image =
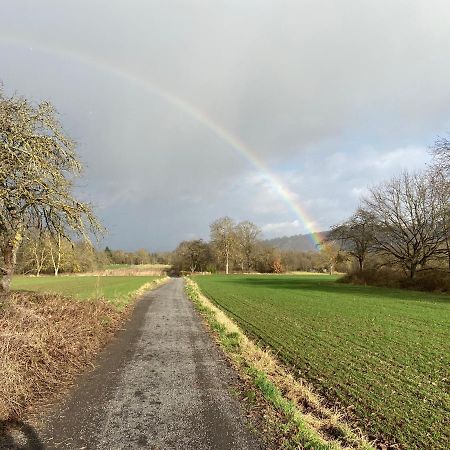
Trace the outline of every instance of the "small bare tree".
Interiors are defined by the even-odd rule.
[[[49,243],[50,255],[55,276],[58,276],[60,271],[63,254],[63,242],[61,233],[57,232],[57,236],[53,237],[53,236],[49,238],[48,243]]]
[[[27,268],[29,272],[33,272],[38,277],[40,276],[41,272],[47,268],[49,257],[49,249],[46,237],[40,233],[36,232],[27,232],[24,237],[24,242],[22,256],[22,261],[23,268]]]
[[[413,175],[405,172],[402,176],[393,179],[372,189],[369,196],[363,201],[364,207],[373,218],[375,223],[374,244],[375,249],[403,267],[409,274],[410,278],[414,278],[418,268],[423,266],[433,257],[442,253],[447,231],[444,223],[443,206],[440,200],[440,186],[425,173]]]
[[[368,254],[372,248],[374,243],[374,222],[371,214],[359,207],[358,209],[348,220],[341,224],[333,227],[325,240],[339,242],[341,246],[349,255],[354,257],[357,261],[359,266],[359,270],[362,271]]]
[[[93,213],[90,205],[75,198],[72,193],[74,179],[81,173],[82,166],[75,152],[75,145],[64,133],[57,119],[54,108],[47,102],[34,105],[25,99],[14,96],[6,98],[0,90],[0,234],[1,238],[0,249],[3,261],[1,269],[0,291],[9,291],[16,262],[17,253],[25,232],[31,229],[46,230],[53,236],[60,236],[70,239],[77,236],[89,240],[88,233],[101,231],[101,227]]]
[[[338,245],[332,242],[322,242],[320,245],[320,259],[326,267],[329,274],[333,275],[335,268],[337,262],[338,264],[341,251]]]

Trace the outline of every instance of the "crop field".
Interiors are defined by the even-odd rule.
[[[105,298],[116,303],[127,298],[132,293],[137,290],[145,284],[153,281],[159,277],[143,276],[110,276],[106,277],[94,276],[73,276],[72,275],[55,277],[50,276],[34,277],[17,276],[13,278],[12,288],[16,290],[44,292],[49,293],[58,293],[70,297],[81,299],[86,299]]]
[[[332,404],[340,406],[371,437],[397,443],[408,449],[447,449],[450,438],[450,296],[444,295],[336,283],[336,277],[324,276],[296,276],[260,275],[254,276],[199,276],[194,278],[206,295],[238,322],[245,331],[264,344],[269,345],[284,362],[292,367]]]

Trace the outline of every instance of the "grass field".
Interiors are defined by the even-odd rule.
[[[298,370],[325,398],[347,410],[371,437],[383,438],[390,442],[394,441],[409,449],[446,449],[450,440],[450,297],[416,292],[336,283],[336,277],[322,276],[270,276],[201,276],[194,278],[204,293],[238,322],[245,331],[272,347],[281,359]]]
[[[18,276],[13,278],[12,288],[16,290],[44,292],[49,293],[59,293],[65,296],[82,299],[105,298],[116,303],[127,298],[133,292],[137,290],[145,284],[153,281],[159,277],[143,276],[110,276],[106,277],[88,276],[64,276],[54,277],[48,276],[38,277],[32,277]]]

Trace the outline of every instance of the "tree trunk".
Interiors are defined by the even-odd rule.
[[[416,264],[414,264],[410,266],[409,275],[410,275],[410,279],[414,279],[415,277],[417,267]]]
[[[448,237],[446,240],[446,246],[448,262],[448,268],[450,272],[450,243]]]
[[[0,288],[0,292],[9,292],[16,263],[17,253],[21,243],[22,239],[22,234],[18,231],[13,239],[6,243],[2,249],[2,253],[3,259],[4,264],[1,270]]]
[[[361,257],[359,260],[358,258],[359,266],[359,271],[362,272],[364,267],[364,261]]]
[[[228,276],[229,272],[229,256],[230,255],[226,254],[226,273]]]
[[[54,269],[54,276],[58,276],[61,262],[61,251],[62,253],[61,246],[61,236],[62,235],[58,234],[57,249],[57,253],[56,258],[55,260],[55,256],[53,253],[53,246],[51,245],[50,247],[51,257]]]

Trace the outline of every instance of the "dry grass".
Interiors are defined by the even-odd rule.
[[[309,384],[295,376],[284,366],[277,359],[271,352],[260,347],[246,336],[242,331],[222,310],[217,307],[206,297],[202,295],[197,285],[190,279],[186,279],[187,285],[195,292],[197,300],[214,315],[214,320],[224,327],[226,333],[234,334],[239,337],[239,347],[237,353],[231,355],[237,367],[245,370],[249,368],[263,374],[280,392],[283,397],[294,405],[296,409],[294,416],[298,417],[298,423],[304,423],[311,432],[314,440],[317,435],[318,447],[338,449],[369,449],[374,448],[363,435],[361,431],[348,425],[338,411],[328,408],[324,400],[316,394]]]
[[[104,301],[83,302],[52,295],[14,293],[2,299],[0,310],[0,420],[18,420],[34,406],[50,399],[70,385],[76,375],[89,365],[93,357],[107,341],[117,328],[126,314]]]
[[[76,275],[80,276],[146,276],[165,276],[167,272],[171,266],[162,264],[144,264],[142,265],[133,265],[122,267],[112,267],[101,270],[96,271],[87,273],[82,273]]]

